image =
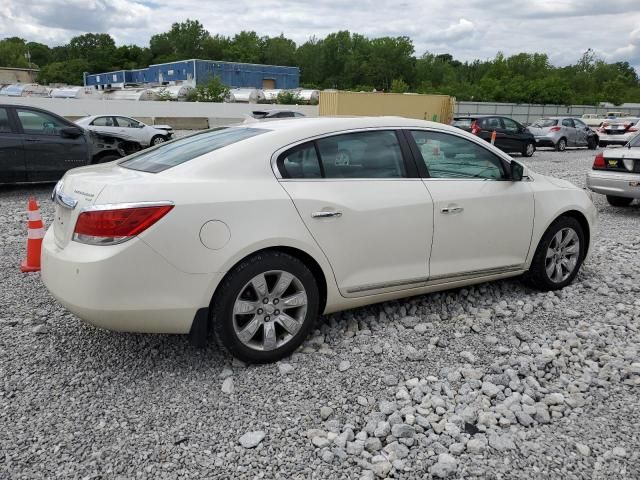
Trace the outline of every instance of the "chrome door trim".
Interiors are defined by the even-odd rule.
[[[423,286],[433,286],[478,277],[478,278],[493,275],[519,272],[525,270],[524,264],[501,267],[473,270],[451,274],[416,278],[393,282],[363,285],[346,289],[346,293],[351,294],[398,287],[416,288]]]

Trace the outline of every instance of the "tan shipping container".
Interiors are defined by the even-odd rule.
[[[455,104],[455,97],[444,95],[433,95],[390,93],[362,92],[334,91],[320,91],[319,116],[396,116],[449,123],[453,115]]]

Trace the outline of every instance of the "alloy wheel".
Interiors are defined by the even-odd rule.
[[[238,339],[246,346],[254,350],[265,351],[274,350],[281,347],[287,343],[295,336],[302,326],[307,312],[307,293],[301,281],[295,276],[288,272],[280,270],[272,270],[257,275],[242,288],[233,305],[233,328]]]
[[[534,153],[535,149],[535,147],[533,143],[528,143],[526,147],[526,155],[527,157],[531,157]]]
[[[547,250],[545,261],[545,268],[547,275],[552,282],[560,283],[567,279],[574,271],[578,263],[580,251],[580,242],[579,237],[573,228],[566,227],[560,230],[553,236]]]

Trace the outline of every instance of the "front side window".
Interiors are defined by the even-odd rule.
[[[464,138],[444,133],[425,131],[412,131],[411,133],[416,143],[429,174],[430,178],[471,179],[489,179],[498,180],[507,178],[503,163],[499,157],[476,143]]]
[[[368,131],[331,136],[316,141],[324,172],[325,178],[402,178],[407,176],[402,153],[396,133],[392,131]]]
[[[573,121],[575,125],[576,128],[585,128],[588,126],[580,120],[578,119],[573,119]]]
[[[22,126],[24,133],[57,136],[61,135],[59,130],[68,126],[56,118],[43,112],[23,110],[18,109],[16,110],[20,122]]]
[[[502,120],[504,124],[506,130],[510,132],[515,133],[519,132],[520,129],[518,124],[514,121],[508,118],[503,118]]]
[[[158,173],[229,145],[267,132],[270,130],[259,128],[225,127],[207,130],[190,135],[135,154],[120,163],[121,167],[152,173]]]
[[[0,133],[10,133],[11,131],[11,127],[9,122],[8,113],[6,109],[2,108],[0,108]]]
[[[114,126],[114,123],[112,117],[96,117],[91,123],[91,125],[96,126],[103,126],[110,127]]]
[[[284,153],[279,159],[279,168],[284,178],[300,179],[311,178],[322,178],[322,173],[314,142],[309,142],[298,146]]]
[[[138,128],[141,124],[135,120],[125,117],[116,117],[116,120],[119,127],[132,128]]]

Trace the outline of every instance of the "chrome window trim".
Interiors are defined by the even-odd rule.
[[[329,178],[303,179],[284,179],[277,166],[277,159],[281,154],[290,149],[308,142],[314,141],[328,137],[344,134],[365,132],[369,131],[390,130],[396,131],[401,130],[413,130],[449,134],[474,143],[496,156],[508,164],[515,160],[504,152],[500,151],[496,152],[490,149],[485,145],[487,142],[478,138],[470,138],[460,132],[434,127],[412,126],[402,125],[404,126],[384,126],[357,128],[333,131],[307,137],[297,140],[277,149],[271,156],[270,163],[273,172],[278,181],[324,181],[349,180],[436,180],[430,177],[382,179],[362,178],[339,179]],[[488,180],[499,181],[512,181],[509,179],[441,179],[444,180],[465,180],[484,181]]]

